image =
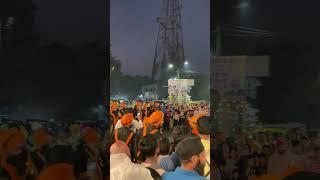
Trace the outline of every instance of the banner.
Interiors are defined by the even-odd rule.
[[[239,90],[244,89],[245,85],[246,71],[245,57],[214,57],[212,65],[212,71],[211,80],[212,80],[211,84],[213,89],[217,89],[221,92],[229,92],[235,90]]]
[[[247,79],[249,77],[265,77],[269,75],[268,69],[269,63],[269,56],[218,56],[216,57],[212,57],[211,70],[211,88],[217,90],[222,93],[243,90],[247,89],[248,84]]]
[[[194,79],[178,79],[174,80],[170,79],[169,81],[168,79],[168,93],[169,95],[181,93],[186,92],[186,93],[190,93],[191,87],[194,86]]]

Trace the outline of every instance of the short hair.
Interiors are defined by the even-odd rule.
[[[159,146],[160,152],[158,152],[162,155],[166,155],[169,154],[170,146],[169,139],[165,137],[161,137],[163,138],[160,138],[159,142]]]
[[[147,135],[140,140],[138,147],[141,152],[146,156],[144,157],[151,157],[155,155],[156,151],[158,145],[156,137],[153,135],[149,134]]]
[[[128,113],[133,113],[133,109],[131,108],[126,108],[125,110],[125,114]]]
[[[122,127],[117,129],[118,132],[117,136],[118,134],[118,140],[120,140],[124,142],[126,142],[126,141],[128,138],[131,132],[131,129],[127,127]]]
[[[198,130],[200,134],[202,134],[209,135],[211,131],[210,117],[206,116],[203,116],[199,118],[198,121]]]
[[[201,141],[200,137],[188,137],[179,142],[176,148],[176,153],[178,157],[181,162],[189,160],[193,157],[192,156],[198,155],[204,151],[204,147]]]
[[[185,128],[182,126],[176,126],[174,127],[173,127],[170,138],[171,139],[171,143],[175,146],[182,140],[187,137],[191,137],[189,129]]]

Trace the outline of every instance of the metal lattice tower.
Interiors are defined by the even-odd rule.
[[[156,19],[159,24],[159,28],[157,37],[157,41],[154,59],[153,65],[152,76],[152,80],[167,80],[170,75],[167,68],[169,63],[175,67],[170,71],[171,73],[178,69],[182,67],[185,58],[184,53],[182,33],[182,29],[181,14],[182,4],[181,0],[162,0],[161,16]]]

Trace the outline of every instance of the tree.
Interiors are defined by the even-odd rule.
[[[113,53],[110,53],[110,94],[113,95],[117,94],[119,91],[120,82],[122,75],[121,69],[121,65],[122,65],[120,60],[116,57],[111,54]]]

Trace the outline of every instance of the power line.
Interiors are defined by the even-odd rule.
[[[273,34],[269,33],[264,33],[253,31],[241,30],[229,28],[221,28],[226,31],[231,31],[241,33],[249,34],[262,35],[270,35],[270,36]]]
[[[273,33],[269,31],[256,28],[252,28],[243,26],[233,25],[226,24],[225,26],[234,27],[236,29],[240,29],[244,30],[253,31],[264,33]]]
[[[238,34],[226,33],[222,33],[222,36],[226,36],[241,37],[258,37],[267,38],[272,36],[270,35],[261,35],[247,34]]]

